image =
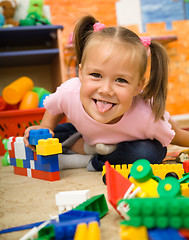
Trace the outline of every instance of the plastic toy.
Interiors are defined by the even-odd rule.
[[[142,226],[141,227],[137,227],[121,225],[120,228],[120,236],[121,240],[134,240],[138,239],[143,240],[149,240],[148,235],[148,233],[146,227]]]
[[[37,240],[46,239],[53,239],[53,238],[58,240],[67,239],[73,239],[75,234],[76,228],[80,223],[85,223],[90,224],[88,223],[96,221],[99,225],[99,214],[94,212],[86,211],[77,211],[73,210],[66,213],[59,215],[59,222],[55,222],[52,224],[45,227],[39,231]]]
[[[100,232],[99,225],[97,221],[93,221],[95,222],[89,222],[88,225],[86,223],[82,223],[78,224],[75,232],[74,239],[75,240],[100,240]]]
[[[37,145],[38,144],[38,140],[43,139],[53,138],[52,137],[52,135],[49,131],[49,129],[39,129],[37,130],[30,130],[29,139],[28,137],[29,144],[33,145]]]
[[[38,145],[36,145],[36,151],[38,155],[42,155],[44,156],[56,154],[62,153],[62,146],[60,142],[59,144],[59,139],[57,138],[50,138],[46,139],[41,139],[38,141]]]
[[[109,202],[111,203],[113,207],[117,210],[117,205],[118,201],[122,199],[127,191],[131,187],[132,183],[113,168],[110,165],[108,161],[105,163],[106,169],[106,179],[108,198]]]
[[[3,139],[2,142],[6,151],[6,152],[1,160],[3,166],[7,166],[10,165],[10,160],[8,150],[8,141],[10,140],[6,139]]]
[[[38,107],[39,103],[38,97],[37,93],[36,93],[32,91],[28,91],[24,96],[21,101],[19,107],[20,110],[29,109],[34,109]]]
[[[108,208],[104,194],[100,194],[100,195],[95,196],[89,199],[75,208],[75,210],[91,211],[98,212],[101,219],[108,211]]]
[[[32,90],[33,86],[34,86],[33,82],[30,78],[26,77],[21,77],[10,84],[3,89],[2,95],[4,100],[9,104],[16,104],[20,102],[25,94],[29,91]]]
[[[77,191],[69,191],[59,192],[59,193],[55,195],[56,205],[58,206],[59,210],[59,214],[64,210],[70,210],[75,207],[84,202],[88,199],[90,198],[90,194],[89,190],[79,190]]]
[[[55,181],[60,179],[59,167],[58,158],[58,154],[56,153],[49,154],[45,156],[39,155],[32,151],[29,147],[25,147],[23,140],[23,137],[11,137],[10,136],[8,145],[10,160],[10,165],[14,165],[14,173],[19,175],[51,181]],[[54,140],[57,142],[57,139],[51,139]],[[36,147],[38,146],[37,144]]]
[[[37,93],[39,101],[39,103],[44,95],[48,95],[51,93],[49,91],[41,87],[34,87],[32,90],[32,91]]]
[[[28,9],[28,13],[37,13],[41,18],[43,15],[43,9],[44,1],[42,0],[30,0],[29,6]]]
[[[162,179],[164,179],[167,173],[173,172],[177,174],[179,178],[182,178],[182,174],[184,174],[184,170],[182,166],[182,164],[150,164],[151,167],[153,171],[153,175],[156,176],[157,176]],[[111,165],[112,169],[113,168],[122,175],[126,178],[129,176],[132,165],[133,164],[127,164],[129,165],[124,164],[122,165]],[[103,182],[105,183],[105,178],[106,170],[105,166],[103,166],[102,177]]]
[[[184,171],[187,173],[189,173],[189,160],[185,161],[184,160],[183,165]]]
[[[189,198],[165,198],[140,198],[120,200],[119,205],[122,201],[126,206],[128,203],[128,212],[124,213],[126,220],[120,224],[138,227],[143,225],[150,229],[155,227],[163,229],[169,227],[177,229],[182,228],[189,228]]]
[[[3,22],[1,21],[1,26],[5,24],[6,25],[18,26],[19,24],[18,22],[13,19],[15,11],[17,6],[17,2],[14,0],[4,0],[0,1],[0,8],[4,9],[3,10],[2,13],[4,17],[4,24],[2,24]]]
[[[174,240],[184,240],[185,238],[180,235],[178,231],[178,230],[170,228],[166,228],[168,229],[152,229],[148,230],[148,236],[153,240],[153,239],[158,240],[165,240],[169,239]]]

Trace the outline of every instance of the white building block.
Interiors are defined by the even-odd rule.
[[[32,176],[31,169],[27,168],[27,176],[31,178]]]
[[[35,161],[34,160],[30,160],[30,167],[31,169],[35,169]]]
[[[24,159],[22,160],[26,159],[25,145],[23,139],[25,137],[16,137],[14,144],[15,152],[15,158],[18,159]]]
[[[9,139],[7,146],[8,150],[12,150],[11,143],[12,143],[12,139],[15,137],[9,137],[8,141]]]
[[[84,202],[88,199],[90,198],[90,191],[88,190],[79,190],[77,191],[71,191],[59,192],[59,193],[55,195],[56,205],[57,205],[59,209],[59,213],[66,209],[66,210],[70,210],[74,208],[80,204]]]

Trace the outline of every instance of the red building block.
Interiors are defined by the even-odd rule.
[[[53,172],[47,172],[39,170],[33,169],[31,169],[31,174],[32,178],[35,178],[43,180],[52,181],[60,180],[60,173],[59,171]]]
[[[184,170],[187,174],[189,171],[189,160],[185,161],[184,160],[183,165]]]
[[[111,203],[113,207],[117,210],[117,202],[122,199],[125,194],[131,185],[132,183],[113,168],[111,166],[109,162],[108,161],[105,163],[106,169],[106,179],[108,198],[109,202]]]
[[[18,175],[27,176],[28,176],[27,169],[28,168],[15,167],[14,165],[14,173]]]

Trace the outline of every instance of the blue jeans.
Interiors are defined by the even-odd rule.
[[[124,164],[131,164],[137,160],[140,159],[146,159],[152,164],[157,164],[161,163],[164,158],[165,157],[167,152],[167,148],[162,146],[160,142],[154,139],[154,140],[147,139],[145,140],[127,141],[121,142],[117,145],[117,149],[113,152],[111,154],[105,155],[96,154],[92,157],[91,162],[93,167],[98,171],[102,171],[103,166],[107,160],[111,165]],[[60,142],[64,141],[78,131],[76,129],[71,123],[65,123],[58,125],[55,129],[55,137],[59,138]]]

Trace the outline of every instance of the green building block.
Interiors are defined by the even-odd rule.
[[[16,166],[19,167],[23,168],[24,167],[23,164],[23,159],[16,159]]]
[[[177,197],[181,196],[181,187],[179,182],[176,178],[172,177],[166,177],[166,178],[160,181],[159,182],[157,189],[158,193],[160,197],[166,197],[164,198],[171,197]]]
[[[39,231],[38,234],[38,238],[35,240],[51,240],[55,239],[55,234],[54,225],[50,225],[46,226]]]
[[[140,182],[144,182],[150,179],[151,177],[152,179],[153,174],[152,167],[151,169],[150,162],[148,160],[144,159],[140,159],[133,163],[132,167],[131,168],[130,174],[136,181]]]
[[[121,203],[130,207],[127,213],[127,219],[120,223],[126,225],[137,227],[141,226],[145,226],[149,229],[154,228],[160,228],[162,229],[170,227],[175,229],[184,228],[189,229],[189,198],[160,198],[145,198],[125,199],[119,201],[118,205]]]
[[[107,204],[104,194],[100,194],[102,195],[98,195],[93,197],[89,199],[83,203],[79,205],[74,209],[77,210],[84,210],[97,212],[99,213],[99,217],[102,218],[108,211],[109,210]]]

